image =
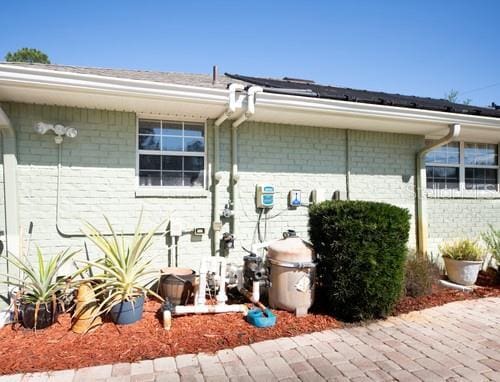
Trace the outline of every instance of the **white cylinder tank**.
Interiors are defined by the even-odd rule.
[[[271,285],[269,291],[269,304],[271,308],[283,309],[294,313],[298,316],[306,315],[314,300],[315,278],[316,268],[315,255],[311,245],[293,235],[274,242],[268,246],[267,259],[270,270],[270,279]]]

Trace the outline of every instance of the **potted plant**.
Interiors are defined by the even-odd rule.
[[[484,250],[474,241],[467,239],[463,239],[453,242],[445,243],[439,247],[442,256],[444,260],[446,271],[449,279],[453,282],[462,285],[468,286],[473,285],[476,281],[483,262]]]
[[[123,235],[117,235],[108,219],[104,217],[111,234],[105,235],[91,224],[87,223],[86,235],[97,247],[101,252],[103,256],[95,261],[84,261],[90,267],[97,268],[99,273],[94,275],[91,279],[94,284],[94,291],[100,302],[98,309],[99,313],[109,313],[113,321],[118,324],[130,324],[139,320],[142,316],[145,297],[148,293],[162,300],[164,300],[147,286],[157,281],[160,275],[159,271],[150,269],[151,259],[146,258],[145,254],[152,244],[152,238],[161,224],[145,234],[140,233],[140,218],[133,236],[128,242]]]
[[[495,230],[490,224],[489,231],[483,234],[482,237],[492,257],[496,262],[496,271],[495,284],[500,284],[500,230]]]
[[[58,253],[45,261],[42,251],[37,246],[36,258],[36,262],[30,261],[26,258],[22,258],[12,254],[0,256],[6,259],[9,263],[19,270],[21,276],[17,277],[10,274],[5,276],[3,283],[17,287],[18,291],[14,303],[14,307],[17,315],[19,309],[21,322],[24,327],[32,329],[42,329],[48,327],[56,321],[58,313],[58,307],[62,304],[62,300],[68,287],[68,281],[74,276],[64,277],[59,277],[58,273],[63,265],[69,261],[78,251],[71,251],[67,249]]]

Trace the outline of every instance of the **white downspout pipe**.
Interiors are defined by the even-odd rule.
[[[255,108],[256,94],[264,91],[263,88],[259,86],[251,86],[247,91],[247,101],[246,110],[232,125],[232,135],[231,146],[232,158],[231,156],[232,164],[231,178],[232,198],[232,223],[233,221],[232,231],[233,235],[237,238],[237,231],[236,216],[238,209],[238,183],[240,178],[238,171],[238,127],[244,122],[252,117],[255,113]]]
[[[17,156],[16,135],[14,130],[8,117],[0,106],[0,132],[2,139],[3,163],[4,200],[5,218],[5,234],[6,240],[5,253],[11,253],[19,255],[19,222],[17,192]]]
[[[244,90],[244,85],[234,83],[229,85],[229,97],[227,110],[217,118],[214,124],[214,145],[213,175],[213,217],[212,228],[214,236],[214,254],[215,256],[220,254],[220,248],[218,249],[220,242],[220,232],[222,228],[221,218],[220,220],[219,202],[217,186],[222,177],[219,171],[220,127],[222,123],[235,113],[236,110],[241,101],[236,98],[236,92]]]
[[[449,127],[449,131],[447,135],[435,142],[425,147],[418,152],[416,158],[417,180],[416,184],[417,190],[417,225],[418,247],[418,253],[421,255],[427,255],[428,249],[428,233],[427,210],[427,198],[425,194],[426,188],[426,180],[425,157],[427,153],[452,141],[459,136],[461,128],[460,124],[454,124]]]

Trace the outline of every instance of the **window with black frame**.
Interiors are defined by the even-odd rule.
[[[138,164],[139,186],[186,187],[204,187],[205,183],[205,123],[139,119],[138,124]]]

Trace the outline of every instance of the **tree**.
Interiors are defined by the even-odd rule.
[[[458,90],[452,89],[447,93],[445,93],[445,99],[453,103],[461,103],[465,105],[470,105],[472,101],[472,99],[468,98],[467,99],[459,100],[459,96],[460,92]]]
[[[49,64],[51,63],[49,59],[48,55],[39,50],[32,48],[22,48],[14,52],[8,52],[5,57],[6,62],[21,62],[36,63]]]

